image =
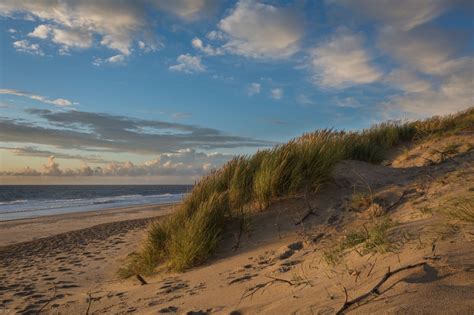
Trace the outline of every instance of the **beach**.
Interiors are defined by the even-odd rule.
[[[391,167],[346,160],[338,165],[331,180],[318,191],[307,196],[298,195],[275,202],[268,210],[252,215],[250,230],[240,234],[238,224],[227,225],[218,249],[208,261],[183,273],[170,272],[163,265],[151,276],[143,276],[144,284],[135,276],[125,279],[119,277],[118,270],[125,265],[130,255],[140,250],[148,223],[172,212],[176,204],[122,208],[0,222],[0,312],[28,314],[162,314],[335,314],[348,301],[371,291],[378,282],[385,279],[375,295],[353,307],[351,314],[377,314],[415,312],[465,314],[474,307],[473,283],[474,233],[472,224],[420,211],[426,207],[434,207],[438,201],[467,195],[473,176],[471,151],[434,166],[404,167],[422,159],[416,157],[408,159],[394,158]],[[361,176],[369,180],[376,200],[381,200],[395,224],[390,227],[387,236],[393,249],[381,253],[371,252],[364,253],[361,247],[340,252],[340,260],[330,256],[349,232],[365,227],[370,229],[375,219],[370,217],[371,210],[351,211],[346,207]],[[426,174],[436,178],[426,185]],[[316,214],[307,216],[309,205]],[[387,269],[395,272],[387,278]],[[415,153],[423,146],[410,149]]]
[[[141,241],[147,224],[154,218],[168,214],[173,209],[174,203],[164,205],[154,205],[65,214],[28,219],[6,221],[0,222],[0,293],[1,311],[14,312],[36,312],[56,290],[55,299],[68,296],[70,290],[82,292],[91,289],[106,279],[114,279],[119,261],[135,250]]]

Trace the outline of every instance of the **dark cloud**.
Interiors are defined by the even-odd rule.
[[[97,155],[88,155],[88,156],[77,154],[70,154],[50,151],[48,150],[41,150],[30,146],[18,148],[4,147],[0,147],[0,149],[8,150],[9,151],[17,156],[34,157],[43,157],[47,158],[51,156],[55,156],[57,158],[78,160],[89,163],[120,163],[119,161],[109,160],[104,159]]]
[[[77,149],[98,151],[127,152],[149,154],[176,152],[180,150],[190,148],[206,150],[221,148],[252,147],[271,146],[273,142],[229,135],[218,130],[198,126],[152,120],[146,120],[108,114],[77,111],[70,111],[58,112],[40,109],[28,109],[28,113],[43,119],[46,124],[35,123],[23,120],[0,118],[0,131],[2,142],[33,143],[37,144],[50,145],[67,149]]]

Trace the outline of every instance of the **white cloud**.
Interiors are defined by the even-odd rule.
[[[415,27],[423,24],[439,16],[455,1],[449,0],[399,0],[395,1],[391,0],[332,0],[331,2],[335,2],[346,6],[352,10],[366,16],[403,30],[409,30]]]
[[[252,83],[248,88],[247,92],[249,96],[252,96],[260,93],[261,91],[261,84],[257,83]]]
[[[213,10],[215,6],[217,1],[213,0],[152,0],[159,9],[169,12],[182,18],[188,20],[193,20],[200,17]]]
[[[42,24],[36,27],[33,32],[29,33],[28,36],[33,37],[44,39],[48,38],[50,31],[50,27]]]
[[[299,104],[307,106],[310,105],[314,105],[314,103],[310,98],[303,94],[299,94],[296,98],[296,100]]]
[[[48,176],[152,176],[175,176],[196,177],[203,176],[211,170],[219,167],[232,158],[232,155],[217,153],[210,153],[198,152],[193,149],[182,149],[175,153],[166,153],[158,155],[156,158],[145,162],[141,164],[135,164],[129,161],[125,162],[112,162],[103,167],[98,167],[92,168],[84,164],[81,168],[62,170],[54,155],[49,156],[47,163],[43,165],[43,169],[40,172],[29,167],[17,172],[0,172],[0,175],[35,176],[43,175]]]
[[[17,51],[36,55],[43,56],[44,56],[44,53],[39,45],[31,43],[27,40],[21,40],[13,42],[13,46]]]
[[[357,108],[362,106],[358,100],[356,98],[352,97],[346,97],[344,98],[337,98],[335,101],[336,106],[340,107],[351,108]]]
[[[385,27],[380,33],[378,40],[378,45],[385,53],[401,63],[424,73],[436,74],[445,71],[446,64],[456,53],[460,46],[458,38],[438,29],[422,27],[407,32],[394,29],[390,27]]]
[[[319,45],[312,50],[311,64],[314,75],[313,79],[315,83],[324,87],[339,88],[355,85],[372,83],[378,80],[383,74],[375,67],[371,63],[372,58],[364,48],[362,35],[352,33],[344,29],[339,29],[333,37]]]
[[[206,34],[206,37],[211,40],[222,40],[226,39],[226,37],[224,33],[220,31],[214,30]]]
[[[206,70],[205,66],[201,63],[201,57],[195,56],[193,56],[189,54],[183,54],[179,56],[178,55],[177,61],[178,63],[169,67],[170,71],[175,71],[187,73],[193,73],[202,72],[206,71]]]
[[[98,58],[94,59],[93,64],[93,65],[98,66],[100,66],[104,64],[119,65],[124,63],[126,59],[126,56],[121,54],[119,54],[103,59],[105,58]]]
[[[42,102],[43,103],[50,104],[62,107],[66,107],[72,105],[73,103],[73,102],[69,100],[61,98],[54,99],[50,99],[46,97],[39,95],[29,93],[16,90],[12,89],[0,89],[0,94],[7,95],[13,95],[23,97],[25,97]],[[74,104],[79,104],[75,102],[74,103]]]
[[[53,155],[49,157],[48,160],[47,164],[44,164],[43,167],[43,175],[52,176],[59,176],[63,173],[62,172],[59,168],[59,164],[55,161],[55,156]]]
[[[248,1],[239,1],[231,13],[219,22],[218,26],[221,31],[225,32],[229,40],[224,44],[223,48],[232,53],[249,57],[262,58],[282,58],[290,56],[299,50],[299,41],[303,35],[303,23],[300,15],[295,10],[260,3],[256,3]]]
[[[284,93],[282,89],[280,88],[276,88],[271,90],[271,96],[273,99],[278,100],[282,98]]]
[[[15,29],[11,28],[10,28],[6,31],[9,31],[7,32],[13,34],[17,32]]]
[[[52,28],[52,42],[62,45],[65,49],[69,49],[70,47],[77,48],[88,48],[92,46],[92,40],[93,42],[92,35],[88,32],[84,32],[79,30],[71,29],[62,29]]]
[[[218,48],[213,47],[210,45],[204,45],[201,39],[200,39],[196,37],[191,42],[193,47],[198,50],[206,54],[206,55],[213,56],[221,55],[223,54],[223,50],[217,47]]]
[[[26,19],[35,22],[40,20],[43,24],[37,26],[29,35],[44,39],[49,39],[63,47],[69,47],[86,48],[91,46],[94,36],[98,37],[101,45],[118,51],[124,55],[130,55],[133,43],[140,40],[154,45],[154,39],[151,35],[151,28],[148,24],[146,6],[141,1],[117,1],[113,0],[89,1],[63,0],[65,1],[29,0],[18,1],[14,0],[0,1],[0,15]]]
[[[388,74],[385,80],[388,84],[393,86],[405,92],[413,93],[418,92],[428,91],[431,87],[431,83],[429,81],[419,78],[413,71],[405,69],[395,69]]]
[[[428,26],[420,26],[416,28],[405,31],[389,27],[382,28],[378,38],[378,45],[383,52],[400,64],[401,69],[394,69],[386,79],[387,83],[401,90],[403,94],[395,96],[386,103],[391,109],[400,110],[419,116],[441,115],[455,112],[474,105],[474,96],[472,92],[473,86],[474,60],[473,56],[464,56],[460,55],[463,49],[463,40],[458,35]]]
[[[413,90],[407,89],[405,93],[394,97],[385,104],[392,109],[401,109],[407,112],[420,116],[443,115],[459,111],[465,109],[474,105],[474,96],[472,91],[473,87],[474,58],[470,57],[455,59],[450,63],[457,66],[452,66],[449,71],[440,76],[436,76],[436,80],[440,82],[427,89]]]

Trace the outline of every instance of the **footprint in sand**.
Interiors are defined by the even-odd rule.
[[[158,312],[159,313],[176,313],[178,311],[178,307],[172,306],[168,306],[168,307],[160,309]]]
[[[43,280],[47,281],[51,281],[56,279],[56,277],[43,277]]]

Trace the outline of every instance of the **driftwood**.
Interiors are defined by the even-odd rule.
[[[389,266],[387,273],[383,277],[370,291],[355,298],[351,300],[348,300],[348,294],[346,289],[344,286],[345,297],[345,301],[341,308],[335,313],[338,315],[343,314],[353,305],[360,302],[365,299],[373,295],[380,295],[379,289],[389,278],[395,274],[405,270],[412,269],[417,267],[426,265],[428,263],[424,261],[419,263],[407,265],[403,267],[397,269],[391,272]]]
[[[148,284],[143,277],[138,274],[137,273],[136,278],[140,281],[141,285],[145,285]]]

